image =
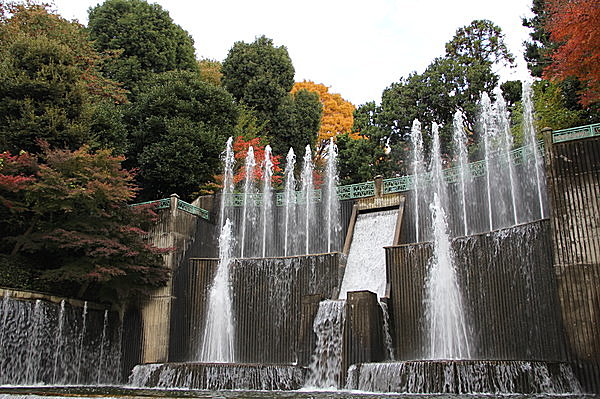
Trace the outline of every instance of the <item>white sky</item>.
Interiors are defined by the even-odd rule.
[[[501,71],[502,80],[523,79],[529,77],[523,57],[523,43],[528,37],[528,30],[521,25],[521,17],[530,16],[531,0],[306,0],[295,2],[282,0],[149,0],[168,10],[173,20],[191,34],[195,42],[197,57],[223,60],[235,41],[253,42],[256,36],[265,35],[274,40],[275,45],[286,45],[296,71],[295,81],[309,80],[329,86],[330,90],[356,105],[371,101],[380,102],[382,91],[392,83],[414,71],[421,73],[434,58],[444,54],[444,44],[451,39],[457,29],[476,19],[489,19],[502,28],[508,48],[517,59],[518,65],[516,71]],[[57,12],[67,19],[76,19],[87,25],[87,9],[103,1],[97,0],[54,0]]]

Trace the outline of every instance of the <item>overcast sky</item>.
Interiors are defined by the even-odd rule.
[[[382,90],[413,71],[422,72],[434,58],[444,54],[444,44],[451,39],[457,29],[476,19],[489,19],[502,28],[509,49],[516,57],[519,64],[516,71],[500,71],[503,80],[527,78],[528,74],[523,57],[523,43],[528,37],[528,30],[521,25],[521,17],[530,16],[531,0],[306,0],[293,2],[284,0],[149,0],[168,10],[173,20],[191,34],[195,42],[197,57],[222,61],[235,41],[253,42],[254,38],[263,34],[274,40],[275,45],[286,45],[296,71],[295,81],[309,80],[329,86],[331,90],[357,106],[371,100],[380,102]],[[88,8],[104,1],[95,0],[54,0],[57,12],[67,19],[75,19],[86,25]]]

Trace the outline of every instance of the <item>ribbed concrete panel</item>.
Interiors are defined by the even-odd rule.
[[[247,259],[236,259],[230,264],[234,314],[236,362],[247,363],[286,364],[298,362],[300,357],[306,359],[311,351],[304,345],[311,345],[312,321],[309,314],[301,324],[302,302],[304,297],[330,298],[338,284],[338,273],[339,253],[281,258]],[[177,277],[180,283],[176,292],[177,299],[172,320],[170,361],[196,360],[201,343],[206,311],[206,298],[218,263],[218,259],[191,259],[187,266],[180,267]],[[301,348],[299,344],[300,336],[304,340]]]
[[[568,355],[575,371],[585,388],[592,392],[600,392],[600,188],[600,141],[598,137],[552,144],[546,136],[546,161],[553,233],[556,272],[558,279],[561,308],[567,339]]]
[[[462,294],[473,343],[473,359],[504,360],[510,359],[555,361],[564,359],[561,327],[559,322],[556,283],[553,273],[548,221],[544,220],[505,230],[459,239],[453,243],[459,284],[463,289]],[[391,284],[392,311],[395,328],[395,345],[398,360],[427,359],[427,329],[425,317],[424,289],[432,248],[430,243],[387,248],[388,278]]]

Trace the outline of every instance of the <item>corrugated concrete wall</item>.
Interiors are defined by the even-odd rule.
[[[312,329],[312,323],[301,323],[302,300],[307,297],[330,298],[338,283],[339,253],[281,258],[247,259],[235,259],[231,266],[235,331],[235,362],[279,364],[295,363],[305,356],[306,349],[298,337],[309,337],[311,332],[301,331],[301,327]],[[214,259],[191,259],[187,265],[183,265],[178,272],[179,277],[174,292],[179,305],[173,308],[170,361],[196,360],[201,343],[207,304],[206,299],[218,261]]]
[[[473,359],[564,360],[561,329],[555,280],[552,268],[552,259],[549,221],[543,220],[509,229],[460,239],[453,242],[459,281],[467,314],[467,320],[473,340]],[[388,280],[391,284],[391,309],[395,330],[395,347],[398,360],[425,359],[427,351],[427,331],[425,322],[424,289],[432,248],[430,242],[386,248]]]
[[[159,220],[150,233],[150,241],[159,248],[173,248],[173,250],[164,256],[165,265],[172,271],[174,277],[177,275],[178,266],[193,253],[202,250],[206,251],[215,246],[211,245],[214,226],[205,220],[194,215],[179,209],[177,205],[178,197],[174,195],[171,199],[170,208],[159,211]],[[156,290],[140,304],[140,310],[142,323],[141,328],[142,343],[140,363],[161,362],[167,361],[169,356],[170,327],[171,323],[170,319],[174,300],[173,291],[173,284],[174,278],[172,278],[165,287]]]
[[[551,211],[556,274],[558,279],[560,301],[567,340],[568,356],[577,375],[587,390],[600,393],[600,174],[600,137],[569,141],[553,144],[551,140],[551,131],[545,131],[546,149],[546,165]]]

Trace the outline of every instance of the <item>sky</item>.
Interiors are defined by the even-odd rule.
[[[273,40],[275,45],[287,47],[294,66],[296,81],[308,80],[328,86],[330,91],[357,105],[370,101],[380,102],[383,89],[412,72],[422,73],[434,58],[444,55],[444,44],[452,38],[456,30],[476,19],[490,19],[503,30],[506,44],[517,60],[517,69],[498,69],[501,80],[528,79],[528,73],[523,56],[523,42],[528,39],[529,30],[521,25],[521,18],[531,16],[531,0],[304,0],[300,1],[278,0],[148,0],[160,5],[169,12],[174,22],[186,30],[194,39],[197,57],[222,61],[236,41],[253,42],[257,36],[265,35]],[[104,0],[54,0],[55,10],[65,18],[87,24],[87,10]]]

